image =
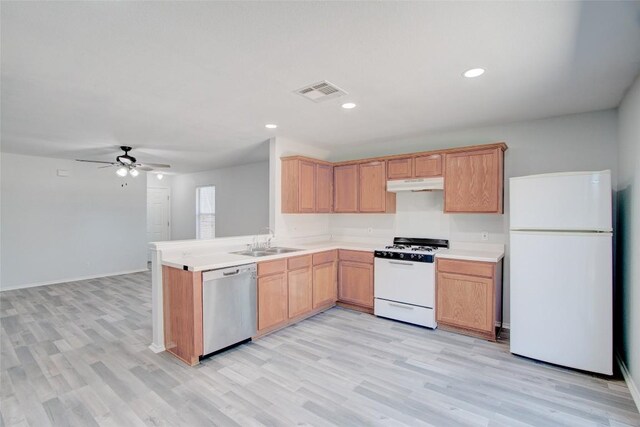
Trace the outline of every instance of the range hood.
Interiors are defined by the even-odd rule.
[[[397,180],[387,181],[387,191],[391,192],[414,191],[412,192],[425,191],[444,190],[444,177],[435,177],[433,178],[421,178],[401,180]]]

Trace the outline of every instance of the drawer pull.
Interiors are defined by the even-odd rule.
[[[391,306],[405,309],[412,310],[415,308],[411,306],[410,306],[393,303],[387,303]]]

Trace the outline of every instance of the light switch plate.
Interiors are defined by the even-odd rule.
[[[62,177],[66,177],[70,176],[69,170],[61,169],[57,169],[57,176]]]

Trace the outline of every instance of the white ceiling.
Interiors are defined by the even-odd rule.
[[[229,2],[1,2],[1,47],[2,51],[1,124],[2,151],[66,158],[112,159],[121,144],[139,148],[132,153],[142,161],[172,163],[177,171],[193,171],[266,159],[264,141],[277,134],[338,150],[340,145],[366,142],[406,135],[616,107],[640,68],[640,2],[347,2]],[[349,92],[349,96],[315,104],[291,91],[324,78]],[[484,77],[464,80],[460,73],[476,65],[488,69]],[[353,111],[339,108],[347,100],[359,104]],[[275,132],[264,128],[264,123],[278,123]]]

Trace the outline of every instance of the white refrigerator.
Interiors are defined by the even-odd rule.
[[[510,178],[510,313],[511,353],[551,363],[587,371],[611,375],[613,366],[612,321],[612,230],[611,173],[607,170],[595,172],[569,172]]]

